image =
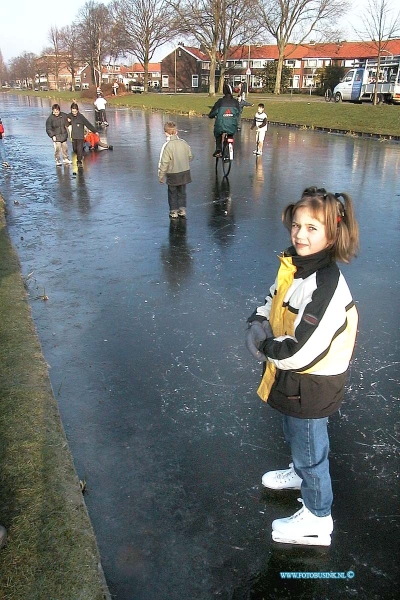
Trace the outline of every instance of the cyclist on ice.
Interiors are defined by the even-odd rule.
[[[209,118],[215,118],[214,133],[216,145],[216,149],[212,156],[219,157],[222,155],[222,138],[223,132],[233,136],[237,132],[240,113],[240,106],[238,100],[233,97],[233,91],[231,86],[225,81],[223,88],[223,92],[224,96],[215,103],[209,114]]]

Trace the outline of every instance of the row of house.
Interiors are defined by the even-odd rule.
[[[369,42],[342,42],[335,43],[287,45],[284,64],[291,70],[290,88],[295,89],[308,89],[317,87],[319,78],[318,71],[332,65],[351,68],[369,59],[377,58],[376,44]],[[161,90],[168,92],[186,92],[207,91],[209,87],[210,73],[210,59],[201,49],[179,45],[161,61]],[[265,64],[270,61],[278,61],[278,49],[276,45],[249,45],[232,49],[227,61],[225,75],[235,87],[240,81],[246,80],[249,88],[255,91],[263,87],[262,74]],[[400,55],[400,39],[387,41],[381,56],[391,56]],[[217,81],[220,73],[216,71]]]
[[[330,64],[350,68],[369,59],[375,59],[377,55],[376,45],[371,42],[348,42],[344,41],[335,43],[291,45],[287,45],[284,64],[291,70],[290,88],[297,90],[315,88],[318,84],[318,72]],[[210,80],[210,59],[202,49],[180,44],[158,63],[150,63],[148,82],[149,88],[159,88],[162,92],[171,93],[208,91]],[[233,48],[227,60],[225,75],[234,86],[246,79],[249,89],[256,91],[263,87],[262,73],[266,63],[278,60],[278,49],[276,45],[249,44],[244,46]],[[103,84],[112,83],[124,84],[128,88],[132,82],[144,83],[144,67],[139,63],[135,63],[131,66],[112,64],[104,65],[99,78]],[[74,81],[66,68],[61,69],[58,75],[58,89],[87,89],[92,81],[90,67],[86,64],[77,71]],[[383,51],[383,56],[392,56],[400,55],[400,39],[387,41]],[[56,83],[54,74],[39,75],[36,85],[56,90]],[[217,83],[220,74],[217,70],[216,75]]]
[[[144,67],[139,63],[135,63],[131,66],[113,64],[103,65],[101,75],[101,84],[111,84],[113,83],[124,84],[128,89],[131,82],[143,83],[144,79]],[[83,89],[88,88],[91,83],[91,71],[89,65],[85,64],[76,74],[74,83],[75,89]],[[148,73],[148,85],[152,88],[156,88],[160,86],[161,76],[161,63],[150,63]]]

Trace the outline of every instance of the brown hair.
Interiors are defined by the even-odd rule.
[[[172,122],[166,122],[164,126],[164,131],[169,135],[176,135],[177,133],[177,128],[176,123]]]
[[[304,207],[309,210],[313,217],[324,223],[326,230],[326,234],[329,241],[329,246],[334,259],[341,262],[348,263],[356,256],[359,248],[359,234],[358,225],[355,216],[353,204],[351,197],[347,194],[342,192],[336,194],[328,192],[323,188],[309,187],[304,190],[301,198],[298,202],[288,205],[283,212],[282,217],[283,223],[288,230],[291,231],[294,214],[298,208]]]

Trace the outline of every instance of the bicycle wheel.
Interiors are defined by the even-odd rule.
[[[224,142],[222,152],[222,165],[223,169],[224,177],[227,177],[229,175],[231,168],[231,161],[229,144],[225,141]]]
[[[330,102],[332,100],[333,94],[331,89],[329,88],[328,88],[325,93],[325,100],[326,102]]]

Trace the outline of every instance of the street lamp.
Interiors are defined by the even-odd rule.
[[[175,94],[176,96],[177,88],[176,84],[177,70],[177,63],[176,56],[177,48],[175,48],[174,57],[174,84]]]

